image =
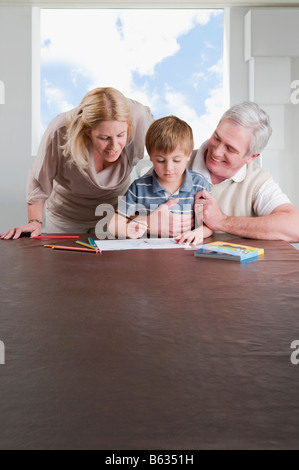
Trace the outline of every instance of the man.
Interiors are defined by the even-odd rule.
[[[284,240],[290,242],[299,242],[299,211],[293,206],[288,198],[274,181],[269,172],[254,162],[266,146],[272,133],[268,115],[255,103],[246,102],[230,108],[223,116],[217,128],[209,141],[203,144],[199,150],[194,152],[190,162],[190,168],[203,174],[213,185],[212,194],[205,191],[198,193],[196,203],[203,204],[203,212],[204,222],[211,230],[225,232],[242,237],[269,240]]]

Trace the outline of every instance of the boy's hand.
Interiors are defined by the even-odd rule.
[[[191,244],[195,246],[202,244],[203,240],[203,230],[201,226],[200,228],[190,231],[185,232],[181,237],[176,237],[176,242],[179,244],[186,244],[191,245]]]
[[[127,226],[127,237],[129,237],[131,239],[137,239],[142,238],[145,233],[147,230],[147,226],[144,221],[139,223],[134,221],[131,221]]]
[[[173,199],[169,200],[150,215],[150,233],[154,235],[158,235],[162,237],[169,238],[181,237],[181,234],[191,229],[194,224],[194,215],[192,214],[185,215],[177,214],[173,214],[170,210],[170,208],[178,203],[180,199]]]

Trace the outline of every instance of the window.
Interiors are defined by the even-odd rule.
[[[85,94],[94,87],[109,86],[117,88],[127,96],[149,106],[156,118],[171,114],[176,115],[190,124],[194,132],[195,142],[197,146],[209,137],[226,107],[223,84],[223,60],[224,10],[156,10],[100,9],[60,10],[41,10],[41,34],[42,42],[41,65],[41,102],[42,132],[57,114],[77,106]]]

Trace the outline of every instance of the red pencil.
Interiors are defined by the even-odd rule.
[[[99,253],[102,252],[98,249],[99,250],[85,248],[81,248],[65,246],[51,245],[44,245],[44,247],[49,248],[61,250],[77,251],[95,253]]]
[[[79,239],[79,236],[35,236],[33,237],[30,238],[37,239]]]

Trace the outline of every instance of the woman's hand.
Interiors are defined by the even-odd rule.
[[[42,225],[38,222],[32,222],[25,225],[15,228],[10,229],[9,231],[4,234],[0,236],[1,239],[6,240],[12,239],[14,240],[18,239],[21,235],[23,233],[30,233],[32,237],[41,235],[42,231]]]

